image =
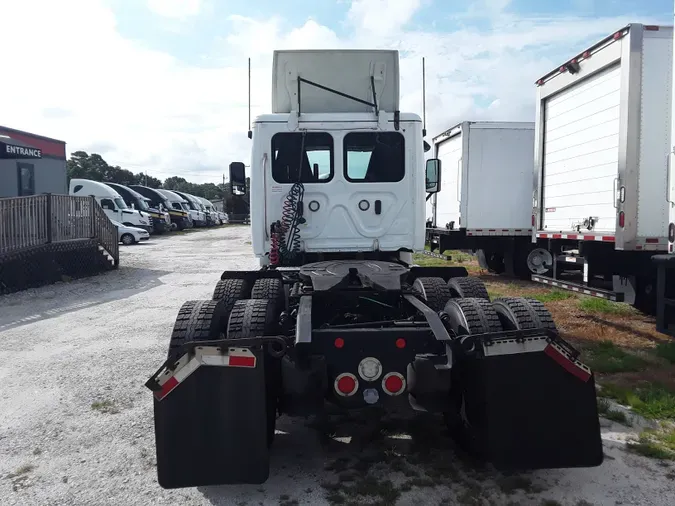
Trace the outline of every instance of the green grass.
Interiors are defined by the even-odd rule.
[[[675,428],[672,427],[668,429],[650,430],[642,432],[637,441],[628,444],[628,448],[634,452],[647,457],[662,460],[675,460]]]
[[[605,418],[628,426],[632,425],[623,411],[616,410],[612,409],[609,400],[603,397],[599,398],[597,403],[599,415]]]
[[[600,373],[607,373],[630,372],[642,370],[647,364],[645,360],[632,354],[626,352],[610,341],[606,340],[586,346],[585,350],[586,364],[594,371]]]
[[[656,347],[655,351],[656,355],[666,360],[671,364],[675,364],[675,341],[659,343]]]
[[[631,407],[633,411],[647,418],[654,419],[664,419],[675,420],[675,394],[662,386],[649,383],[643,386],[637,387],[633,389],[618,386],[610,383],[611,384],[603,384],[603,388],[598,395],[614,399],[620,403]]]
[[[422,267],[446,267],[451,265],[451,263],[442,259],[434,257],[429,256],[424,254],[417,253],[413,255],[413,262],[418,265]]]
[[[583,311],[590,314],[619,315],[630,315],[635,313],[635,311],[630,305],[622,303],[618,303],[599,298],[591,297],[581,297],[578,302],[578,307]]]
[[[545,293],[525,294],[524,293],[523,297],[537,300],[543,303],[559,301],[566,300],[575,296],[573,293],[560,290],[554,289]]]

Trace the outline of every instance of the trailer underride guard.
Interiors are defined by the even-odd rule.
[[[269,475],[269,456],[278,415],[305,416],[324,413],[325,408],[407,410],[438,413],[456,442],[470,454],[503,470],[598,466],[603,457],[593,372],[579,361],[579,353],[559,336],[550,314],[538,300],[500,297],[492,302],[483,283],[459,267],[420,267],[412,264],[412,252],[424,248],[424,196],[439,191],[441,160],[424,160],[424,131],[419,116],[398,112],[398,54],[394,51],[275,51],[274,58],[273,114],[258,117],[254,127],[250,179],[252,248],[262,267],[257,271],[224,271],[210,300],[187,301],[180,309],[172,332],[167,359],[145,385],[153,392],[158,481],[165,488],[265,482]],[[232,188],[246,188],[243,162],[229,165]]]

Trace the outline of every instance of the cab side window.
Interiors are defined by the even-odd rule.
[[[102,208],[108,210],[112,210],[114,211],[116,209],[114,203],[112,199],[101,199],[101,204],[100,204]]]
[[[344,174],[346,179],[351,182],[364,182],[385,183],[401,181],[405,175],[405,158],[404,139],[403,135],[397,132],[353,132],[346,135],[344,139]]]

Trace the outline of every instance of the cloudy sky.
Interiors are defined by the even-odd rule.
[[[271,53],[279,48],[391,48],[400,50],[402,110],[421,113],[421,58],[426,56],[428,129],[432,136],[459,121],[480,119],[525,121],[534,119],[534,80],[602,37],[631,22],[673,24],[673,0],[161,0],[0,0],[0,45],[3,49],[0,84],[0,124],[68,141],[68,151],[84,150],[101,154],[109,163],[164,179],[175,174],[196,182],[219,182],[230,161],[249,159],[250,142],[247,138],[247,57],[253,60],[253,115],[269,112],[271,100]]]

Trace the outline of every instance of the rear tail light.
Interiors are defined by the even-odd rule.
[[[651,244],[657,244],[659,241],[659,239],[657,238],[646,238],[646,243]]]
[[[406,343],[405,339],[401,338],[400,338],[396,340],[395,344],[397,348],[401,349],[405,348],[406,344]]]
[[[336,338],[334,342],[334,346],[339,349],[343,348],[345,343],[343,338]]]
[[[670,223],[668,229],[668,238],[669,242],[675,242],[675,225],[674,223]]]
[[[383,377],[382,383],[382,387],[385,393],[389,395],[394,396],[401,394],[405,390],[406,384],[405,380],[401,374],[397,372],[390,372]]]
[[[337,393],[342,396],[347,397],[355,394],[358,389],[358,382],[357,377],[350,373],[343,373],[336,378],[334,383],[334,387]]]
[[[534,213],[531,217],[531,226],[534,227],[535,225],[535,217]]]
[[[625,219],[625,215],[623,211],[622,210],[619,214],[619,226],[623,228],[624,227]]]

